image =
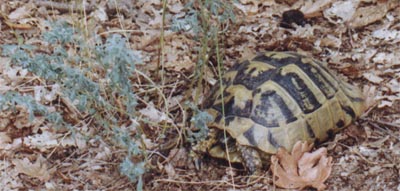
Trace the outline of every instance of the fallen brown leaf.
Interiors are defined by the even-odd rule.
[[[305,18],[309,18],[318,17],[322,15],[322,12],[323,10],[334,2],[333,0],[318,0],[314,2],[312,1],[306,1],[304,6],[300,9],[304,14]]]
[[[399,6],[399,2],[395,1],[390,1],[386,2],[378,3],[378,4],[374,6],[362,7],[358,8],[355,13],[350,20],[349,26],[352,28],[360,28],[380,20],[386,15],[389,10],[397,6]]]
[[[169,163],[176,167],[183,168],[187,163],[188,158],[188,154],[186,150],[182,148],[179,149],[175,148],[171,150],[168,156],[168,159]]]
[[[313,144],[303,143],[299,141],[295,144],[291,153],[282,148],[279,149],[276,155],[271,157],[271,169],[274,175],[276,185],[283,188],[294,189],[302,189],[309,186],[322,190],[326,188],[324,182],[329,176],[331,172],[332,166],[332,157],[327,157],[327,148],[321,148],[313,152],[308,152],[313,148]]]
[[[51,174],[53,170],[49,169],[47,165],[46,159],[40,155],[39,156],[35,162],[33,164],[28,158],[18,159],[13,159],[12,162],[15,166],[18,172],[22,173],[34,178],[37,178],[42,181],[47,181],[51,178]]]
[[[160,111],[155,107],[153,103],[149,103],[146,108],[139,110],[139,112],[149,119],[151,121],[157,123],[164,121],[168,122],[172,122],[172,119],[167,116],[164,112]]]
[[[28,18],[32,11],[34,7],[33,4],[28,3],[23,6],[20,7],[15,10],[8,15],[8,19],[13,20],[19,20],[24,18]]]

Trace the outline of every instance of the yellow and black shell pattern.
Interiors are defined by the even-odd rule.
[[[356,117],[360,116],[364,109],[364,105],[362,93],[358,88],[339,79],[328,68],[326,64],[294,52],[263,52],[234,66],[223,75],[223,88],[215,87],[209,102],[206,106],[209,113],[215,118],[210,126],[225,130],[241,145],[251,146],[264,152],[274,154],[280,146],[290,150],[298,140],[313,142],[322,142],[350,124]],[[225,117],[221,116],[223,108]]]

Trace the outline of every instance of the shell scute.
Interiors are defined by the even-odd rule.
[[[239,144],[253,147],[266,153],[275,153],[279,147],[284,147],[290,151],[294,143],[300,140],[315,141],[323,141],[336,132],[350,124],[356,117],[361,115],[364,109],[362,92],[357,88],[337,78],[333,72],[328,69],[326,64],[300,54],[291,52],[264,52],[233,66],[224,76],[222,91],[217,86],[212,95],[208,110],[216,119],[211,125],[219,129],[227,131]],[[225,116],[221,115],[223,106]],[[222,103],[222,96],[223,91],[224,103]]]

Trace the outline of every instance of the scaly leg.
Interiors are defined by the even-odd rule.
[[[252,147],[240,145],[237,145],[238,149],[240,152],[243,160],[242,162],[243,164],[252,175],[254,175],[261,174],[262,166],[262,161],[258,151]]]

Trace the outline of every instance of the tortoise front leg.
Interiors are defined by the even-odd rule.
[[[237,147],[241,154],[242,158],[242,162],[243,164],[250,173],[250,174],[254,175],[261,174],[262,165],[262,161],[260,156],[258,150],[255,149],[251,147],[247,146],[239,145],[238,143]]]

